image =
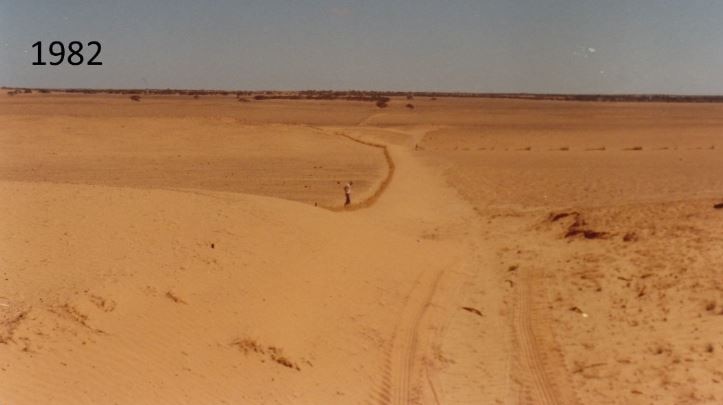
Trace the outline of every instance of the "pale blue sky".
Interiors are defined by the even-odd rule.
[[[92,0],[0,0],[0,85],[42,87],[274,89],[343,89],[498,92],[723,94],[723,0],[359,0],[194,0]],[[31,66],[36,54],[31,46],[37,40],[101,41],[103,67]]]

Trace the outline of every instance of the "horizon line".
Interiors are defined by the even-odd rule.
[[[229,89],[207,88],[163,88],[115,87],[103,88],[81,87],[38,87],[16,86],[0,86],[1,90],[23,90],[71,92],[85,91],[96,92],[121,92],[125,91],[142,92],[201,92],[221,94],[244,93],[264,93],[269,94],[292,93],[330,93],[334,94],[355,93],[369,93],[383,95],[460,96],[474,97],[495,96],[526,96],[559,97],[571,96],[578,97],[663,97],[686,98],[704,97],[723,98],[723,94],[717,93],[631,93],[623,92],[619,93],[555,92],[502,92],[498,91],[486,92],[471,91],[409,90],[390,90],[334,89],[286,89],[282,90],[260,89]]]

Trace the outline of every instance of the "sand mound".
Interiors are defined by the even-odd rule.
[[[6,182],[0,184],[2,219],[0,235],[0,277],[0,356],[2,360],[0,395],[8,403],[139,403],[304,402],[313,403],[364,402],[379,383],[405,297],[396,286],[408,285],[424,269],[436,266],[444,248],[369,225],[350,216],[335,214],[297,203],[267,198],[220,193],[211,195],[103,187]],[[401,256],[394,253],[401,249],[411,253]]]
[[[249,193],[277,197],[330,207],[340,206],[344,203],[343,184],[353,179],[355,199],[361,200],[372,195],[387,174],[388,168],[383,151],[305,126],[271,125],[244,125],[232,120],[209,117],[195,119],[169,118],[119,117],[117,112],[96,117],[12,116],[3,120],[5,129],[0,134],[1,158],[0,179],[16,181],[106,185],[153,189],[189,189]]]

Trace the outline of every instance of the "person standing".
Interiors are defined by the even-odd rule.
[[[344,187],[344,191],[346,199],[344,205],[347,206],[351,204],[351,195],[353,182],[349,181]]]

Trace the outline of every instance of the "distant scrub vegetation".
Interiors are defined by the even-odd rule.
[[[100,94],[138,95],[156,95],[167,96],[171,95],[190,96],[197,98],[201,96],[235,96],[239,101],[251,99],[260,101],[265,100],[340,100],[370,102],[377,104],[388,104],[391,96],[412,100],[418,97],[424,97],[430,100],[435,100],[439,97],[521,99],[538,100],[614,102],[620,101],[635,102],[723,102],[723,96],[694,95],[636,94],[621,94],[617,95],[595,94],[541,94],[519,93],[475,93],[453,92],[408,92],[386,91],[367,91],[353,90],[343,91],[321,90],[287,91],[245,91],[162,89],[74,89],[34,89],[41,93]],[[25,88],[18,88],[2,87],[9,95],[33,93],[33,89]]]
[[[348,92],[322,91],[302,91],[297,93],[287,93],[259,94],[254,96],[254,100],[341,100],[352,101],[373,102],[377,102],[381,101],[385,103],[389,102],[390,98],[378,93],[372,92],[358,92],[354,91]]]
[[[12,96],[23,93],[29,94],[33,92],[32,91],[31,89],[15,89],[8,92],[7,91],[7,95]]]

